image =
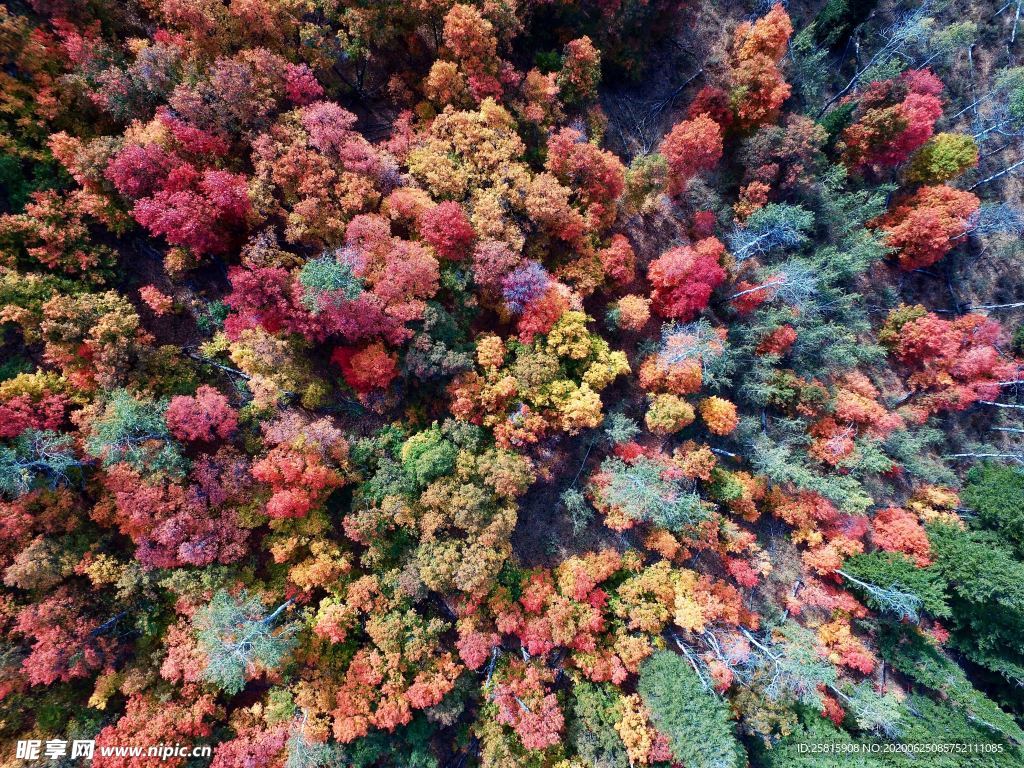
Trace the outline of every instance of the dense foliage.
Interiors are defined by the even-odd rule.
[[[844,746],[856,766],[921,765],[911,745],[962,743],[966,752],[927,754],[928,765],[1018,766],[1024,762],[1024,429],[1013,426],[1022,361],[996,311],[1021,307],[1017,157],[1024,132],[1024,75],[1002,26],[1013,6],[935,7],[853,1],[751,7],[669,0],[381,0],[32,0],[0,6],[0,634],[0,766],[14,765],[16,742],[95,739],[97,767],[325,768],[332,766],[563,768],[834,766],[837,760],[807,744]],[[107,747],[162,744],[209,747],[213,758],[109,756]],[[961,275],[985,258],[1006,286],[993,296]]]

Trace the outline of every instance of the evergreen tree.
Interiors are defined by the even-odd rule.
[[[193,620],[198,648],[206,655],[206,666],[202,674],[205,679],[229,695],[240,692],[248,680],[260,671],[277,669],[294,643],[295,624],[276,626],[276,622],[291,600],[268,613],[259,597],[242,591],[236,597],[221,589],[213,597],[208,605],[197,611]]]
[[[638,690],[650,712],[658,729],[668,737],[674,758],[684,764],[693,768],[740,768],[746,764],[746,756],[743,748],[733,733],[729,708],[711,692],[706,689],[688,662],[670,651],[658,651],[641,666]]]

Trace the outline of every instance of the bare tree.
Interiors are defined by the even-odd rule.
[[[858,586],[868,594],[881,611],[890,613],[902,620],[908,620],[917,623],[920,619],[920,612],[923,606],[920,598],[915,594],[901,590],[897,584],[893,584],[886,588],[872,583],[863,581],[842,570],[837,570],[838,574],[850,582]]]
[[[765,254],[779,248],[796,248],[807,242],[807,233],[814,224],[813,214],[800,206],[784,204],[769,204],[752,214],[742,226],[736,228],[726,237],[731,253],[736,260],[741,262],[749,258]]]
[[[895,58],[900,58],[910,66],[923,66],[923,61],[928,61],[927,54],[922,59],[920,51],[928,49],[928,42],[934,33],[934,21],[929,14],[931,7],[931,0],[926,0],[916,8],[882,31],[883,44],[871,57],[866,64],[860,66],[845,86],[823,105],[817,115],[819,119],[831,106],[856,87],[869,72],[885,65]]]
[[[818,293],[819,289],[817,271],[810,265],[805,262],[793,260],[776,270],[759,285],[735,293],[728,297],[730,301],[743,296],[757,292],[770,292],[770,298],[777,298],[794,307],[802,307]]]

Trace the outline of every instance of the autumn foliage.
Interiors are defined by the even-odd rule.
[[[895,249],[900,266],[907,270],[929,267],[954,248],[956,244],[970,229],[972,217],[977,213],[980,203],[976,195],[944,185],[931,187],[922,187],[914,195],[898,204],[884,216],[875,221],[883,233],[886,244]]]
[[[693,319],[709,302],[712,292],[725,278],[725,272],[719,264],[725,252],[725,246],[713,236],[699,241],[692,246],[682,246],[668,250],[648,267],[648,278],[653,288],[651,296],[653,307],[663,317],[685,320]]]
[[[744,8],[663,0],[332,2],[285,0],[33,0],[0,7],[0,746],[7,761],[78,760],[45,752],[58,742],[95,742],[99,768],[277,768],[478,766],[482,768],[784,768],[816,762],[803,745],[955,744],[983,749],[993,768],[1022,764],[1019,679],[1024,679],[1024,575],[1018,414],[1021,333],[1012,334],[1014,245],[1023,219],[1008,190],[1020,127],[1021,73],[991,51],[1012,11],[955,23],[925,4],[905,18],[883,3],[861,20],[854,2]],[[109,747],[175,745],[170,756],[107,754]],[[1011,462],[963,472],[974,457]]]
[[[722,155],[722,138],[720,125],[705,113],[694,118],[676,124],[666,136],[661,145],[661,153],[665,155],[669,170],[669,194],[678,194],[685,190],[687,181],[699,172],[713,168]]]

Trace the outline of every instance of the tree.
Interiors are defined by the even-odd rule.
[[[717,385],[727,379],[731,366],[726,344],[721,335],[705,319],[684,325],[669,323],[662,328],[661,343],[656,353],[643,362],[639,372],[640,385],[647,390],[666,391],[682,395],[696,393],[703,384]]]
[[[609,310],[607,316],[607,322],[613,327],[629,331],[641,331],[651,317],[650,308],[651,302],[648,298],[634,294],[630,294],[619,299]]]
[[[629,528],[636,522],[647,522],[671,530],[681,530],[706,518],[707,514],[698,495],[687,487],[682,478],[673,475],[663,463],[640,455],[628,463],[617,457],[609,457],[602,463],[600,472],[591,479],[595,506],[611,518],[607,524]]]
[[[403,470],[419,487],[424,488],[433,481],[453,471],[459,448],[443,436],[438,426],[434,425],[431,429],[416,433],[403,443],[400,454]]]
[[[432,65],[426,79],[423,84],[424,94],[428,99],[441,107],[449,105],[456,106],[466,106],[469,102],[469,94],[466,79],[456,63],[449,61],[436,60]]]
[[[207,454],[196,460],[188,477],[189,485],[180,484],[160,475],[146,477],[126,464],[117,464],[108,470],[103,479],[104,488],[109,494],[112,507],[96,517],[106,525],[114,525],[136,544],[135,557],[144,568],[167,568],[235,562],[244,556],[249,534],[241,525],[239,507],[245,503],[252,487],[248,461],[228,447],[211,455]]]
[[[1018,552],[1024,552],[1024,489],[1024,473],[1013,467],[994,464],[986,464],[971,469],[968,473],[962,496],[964,502],[977,513],[980,521],[987,528],[998,531],[1017,548]]]
[[[573,686],[572,708],[567,730],[567,735],[581,757],[597,768],[629,768],[629,758],[615,727],[621,716],[618,696],[610,686],[580,681]]]
[[[965,713],[967,718],[994,733],[1000,734],[1019,744],[1024,736],[1016,722],[994,702],[975,688],[962,669],[949,659],[935,640],[911,625],[903,624],[886,624],[881,626],[880,648],[883,655],[893,667],[919,684],[936,691],[946,697]]]
[[[31,685],[49,685],[59,680],[64,682],[89,676],[99,670],[113,664],[117,644],[109,631],[116,621],[108,623],[90,616],[89,603],[69,587],[60,587],[39,602],[26,605],[17,614],[12,629],[14,633],[31,641],[31,649],[22,661],[23,671]]]
[[[718,435],[726,435],[734,431],[739,423],[736,406],[729,401],[718,397],[711,397],[702,401],[700,407],[701,416],[711,433]]]
[[[225,171],[206,170],[201,173],[191,165],[185,164],[171,171],[162,185],[152,196],[139,199],[133,209],[133,217],[155,235],[165,237],[170,244],[188,248],[198,255],[224,252],[230,247],[233,236],[243,224],[250,207],[245,177]]]
[[[604,230],[614,221],[616,214],[616,202],[625,189],[625,167],[615,155],[587,141],[582,133],[570,128],[564,128],[548,139],[545,167],[570,193],[573,200],[584,212],[584,223],[587,230],[597,232]],[[573,238],[563,233],[562,239],[571,242]],[[572,229],[567,220],[563,228]]]
[[[769,188],[784,191],[811,191],[825,163],[823,148],[827,140],[827,133],[821,125],[804,116],[788,114],[781,125],[764,125],[744,141],[740,151],[740,158],[745,171],[744,179],[748,182],[757,181],[766,184]]]
[[[441,258],[456,261],[466,258],[471,251],[475,235],[472,227],[461,206],[454,201],[445,201],[423,212],[419,221],[419,232]]]
[[[973,138],[964,134],[950,133],[939,133],[927,141],[911,158],[907,172],[907,180],[927,184],[943,184],[961,175],[978,164],[979,154],[978,147]]]
[[[285,768],[329,768],[347,757],[341,745],[333,743],[312,741],[303,734],[301,728],[295,728],[288,740],[286,745],[287,757]]]
[[[638,690],[650,712],[656,726],[668,736],[673,758],[693,767],[734,766],[738,768],[746,763],[746,756],[740,743],[734,736],[728,708],[708,691],[687,661],[669,651],[658,651],[641,666]]]
[[[622,743],[626,748],[627,756],[632,764],[647,764],[653,762],[670,760],[672,755],[666,737],[650,724],[650,715],[639,694],[619,698],[619,706],[622,711],[621,717],[615,725]]]
[[[696,174],[713,168],[722,155],[723,147],[721,126],[706,114],[701,114],[694,118],[677,123],[665,137],[659,150],[667,160],[669,172],[669,194],[679,195],[685,192],[687,183]]]
[[[157,144],[148,143],[144,144],[128,143],[112,156],[104,172],[104,176],[117,190],[123,196],[131,200],[148,197],[156,192],[166,180],[171,171],[185,163],[177,154]]]
[[[279,722],[266,729],[255,726],[244,728],[236,726],[236,737],[220,743],[215,750],[211,764],[212,768],[268,768],[276,763],[289,741],[289,722]],[[309,763],[316,765],[311,759]]]
[[[533,261],[529,261],[514,269],[505,276],[501,284],[503,300],[510,311],[516,314],[522,314],[529,304],[543,297],[551,285],[550,275],[540,263]]]
[[[68,435],[61,435],[55,432],[26,429],[17,436],[9,446],[0,445],[0,494],[13,498],[23,496],[38,487],[55,488],[69,484],[83,465],[74,452],[73,439]]]
[[[947,585],[947,597],[951,611],[949,622],[951,644],[974,663],[1010,680],[1024,680],[1024,652],[1019,641],[1024,620],[1021,586],[1024,582],[1024,564],[1014,557],[1011,549],[995,533],[983,531],[967,531],[941,522],[927,525],[927,531],[934,558],[936,572]]]
[[[876,513],[872,521],[872,541],[879,548],[888,552],[899,552],[908,556],[919,567],[924,567],[930,564],[930,553],[927,536],[924,529],[914,515],[899,508],[889,507]]]
[[[44,358],[48,364],[56,366],[74,385],[91,390],[98,384],[108,387],[117,386],[124,383],[152,338],[143,330],[140,318],[128,300],[114,291],[101,293],[56,294],[41,303],[42,318],[37,327],[39,335],[45,343]]]
[[[25,430],[31,428],[41,430],[57,431],[64,423],[72,403],[60,378],[51,374],[21,372],[0,384],[0,439],[15,438]]]
[[[155,472],[161,471],[180,475],[188,464],[165,422],[166,403],[136,397],[126,390],[120,389],[112,392],[95,414],[85,444],[86,451],[92,456],[101,460],[106,467],[123,462],[140,471]]]
[[[93,242],[89,226],[99,215],[86,194],[80,191],[67,196],[58,196],[52,189],[44,192],[33,192],[23,214],[0,214],[0,239],[5,251],[2,262],[11,267],[19,264],[36,264],[95,282],[102,282],[110,274],[114,254],[108,246]]]
[[[690,425],[695,419],[694,409],[682,398],[672,394],[660,394],[652,397],[650,406],[645,417],[645,423],[649,430],[655,434],[668,435],[679,431]]]
[[[140,298],[155,316],[160,317],[170,314],[173,310],[174,306],[173,298],[162,292],[154,286],[148,285],[139,289]]]
[[[197,389],[195,396],[175,396],[169,401],[165,414],[167,428],[174,437],[184,441],[211,442],[230,438],[237,428],[237,415],[225,396],[211,386],[203,385]]]
[[[983,105],[981,109],[975,112],[977,130],[972,138],[981,143],[1000,137],[1017,137],[1024,131],[1024,119],[1020,107],[1021,100],[1024,95],[1024,67],[1012,67],[997,71],[991,81],[991,87],[977,99],[954,116],[958,117],[965,112]]]
[[[720,265],[720,261],[725,252],[725,246],[715,238],[711,237],[698,241],[694,246],[682,246],[670,249],[649,265],[648,277],[653,287],[651,298],[654,308],[661,316],[686,321],[692,320],[708,303],[712,292],[725,278],[725,272]]]
[[[262,672],[277,669],[293,645],[294,623],[275,628],[276,619],[290,606],[290,600],[268,613],[259,597],[242,591],[234,596],[221,589],[214,595],[209,604],[196,612],[193,621],[198,646],[207,659],[203,675],[205,679],[231,696],[241,691],[249,679]]]
[[[971,220],[979,209],[980,201],[971,193],[942,185],[922,188],[909,198],[898,204],[888,213],[872,222],[872,226],[877,226],[882,230],[886,244],[897,250],[897,256],[900,266],[906,270],[924,268],[932,265],[955,247],[957,243],[971,228]]]
[[[497,68],[497,59],[496,54],[497,42],[491,22],[482,16],[475,7],[464,4],[455,4],[445,17],[443,36],[445,44],[467,73],[471,90],[478,101],[489,95],[497,95],[501,93],[501,85],[494,76]]]
[[[581,104],[594,99],[596,95],[601,73],[601,53],[593,44],[589,37],[585,36],[565,43],[562,56],[562,65],[557,75],[557,83],[562,100],[567,104]]]
[[[326,254],[308,261],[300,269],[298,280],[302,290],[302,302],[314,316],[339,309],[345,302],[354,302],[364,290],[362,280],[355,274],[353,260],[346,254]]]
[[[797,330],[792,326],[787,324],[777,328],[767,335],[762,340],[755,349],[756,354],[761,355],[771,355],[784,356],[792,346],[797,339]]]
[[[941,618],[950,615],[945,595],[945,585],[933,569],[917,567],[909,558],[899,553],[874,552],[852,556],[838,573],[849,581],[854,591],[864,595],[869,606],[881,612],[890,614],[899,620],[920,621],[922,611],[926,611],[929,615]]]
[[[551,673],[536,663],[524,664],[514,658],[497,679],[492,696],[498,708],[497,722],[512,726],[526,750],[541,750],[558,744],[562,738],[561,732],[564,726],[564,718],[554,693],[547,692],[545,685],[552,681]]]
[[[931,137],[935,121],[942,115],[942,83],[928,68],[904,71],[898,78],[872,82],[854,108],[846,111],[860,118],[844,129],[839,147],[847,164],[856,171],[870,166],[882,167],[900,164],[915,150]],[[889,41],[898,45],[914,35],[914,26],[924,21],[921,17],[926,9],[922,8],[907,18],[907,23],[894,25],[896,31]],[[852,87],[865,70],[861,70],[846,88]],[[884,48],[875,55],[888,55],[892,52]],[[840,114],[838,109],[832,116]]]
[[[1001,357],[997,348],[1002,333],[998,324],[979,315],[967,315],[952,321],[945,320],[917,305],[913,307],[902,305],[890,313],[879,335],[880,340],[898,361],[913,371],[907,382],[908,386],[917,396],[915,405],[922,413],[917,415],[922,418],[929,413],[944,410],[963,410],[979,400],[998,397],[999,381],[1012,376],[1013,366]]]
[[[196,696],[190,701],[161,701],[149,695],[138,693],[129,696],[123,715],[114,724],[105,726],[96,736],[96,748],[93,763],[99,768],[124,768],[126,757],[114,753],[113,747],[129,743],[150,744],[194,744],[197,740],[207,738],[212,730],[210,722],[216,710],[214,698],[208,694]],[[164,757],[145,753],[140,757],[129,758],[132,768],[156,768],[160,765],[181,768],[185,765],[185,758],[180,756]]]
[[[731,73],[732,89],[729,100],[734,105],[737,122],[740,128],[749,129],[775,120],[783,103],[790,96],[791,88],[784,80],[778,66],[785,55],[792,29],[790,18],[781,4],[775,4],[766,15],[753,22],[743,22],[735,29],[731,54]]]
[[[333,489],[344,485],[346,478],[338,468],[347,465],[348,443],[327,418],[309,422],[291,414],[265,427],[267,442],[275,446],[263,457],[253,463],[251,470],[254,479],[269,485],[272,493],[266,504],[266,513],[273,518],[305,517],[317,506],[322,503]]]
[[[605,275],[615,286],[625,286],[634,281],[635,277],[636,255],[626,236],[619,234],[614,234],[610,239],[608,245],[600,250],[597,255]]]
[[[739,261],[769,253],[778,248],[797,248],[807,242],[807,233],[814,224],[814,215],[802,207],[785,204],[768,204],[747,217],[742,226],[735,229],[727,239],[732,255]]]
[[[377,342],[358,350],[349,348],[338,348],[332,355],[332,361],[340,367],[346,383],[362,395],[376,389],[386,389],[398,374],[397,365],[397,356],[387,351],[383,344]]]
[[[253,142],[254,185],[282,206],[287,215],[283,233],[286,242],[307,244],[326,250],[337,247],[349,224],[356,216],[376,210],[381,199],[380,181],[393,165],[389,157],[384,156],[353,128],[357,117],[333,102],[315,101],[283,115]]]

